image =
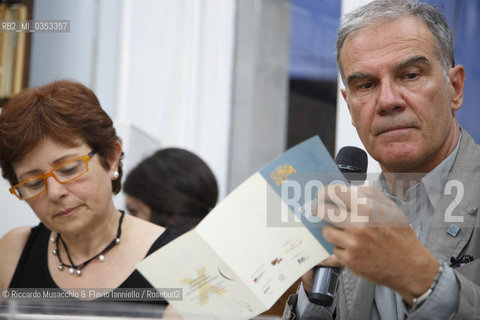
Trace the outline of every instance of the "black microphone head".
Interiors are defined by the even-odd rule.
[[[337,154],[335,160],[337,166],[347,179],[361,182],[365,181],[368,164],[368,160],[367,153],[363,150],[357,147],[351,146],[347,146],[340,149]]]

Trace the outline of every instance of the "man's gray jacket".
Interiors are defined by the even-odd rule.
[[[480,147],[467,132],[463,129],[458,153],[446,182],[455,181],[452,185],[456,186],[457,190],[448,194],[443,194],[434,215],[425,246],[439,259],[449,262],[451,257],[457,258],[466,255],[472,255],[475,260],[453,270],[460,286],[459,308],[453,319],[480,319],[480,218],[478,218],[478,208],[480,201]],[[369,281],[354,275],[346,269],[342,274],[339,287],[339,294],[336,317],[338,319],[371,319],[375,293],[375,284]],[[284,312],[284,319],[293,319],[296,300],[296,295],[290,297]],[[455,237],[449,234],[447,230],[452,223],[461,229]],[[463,190],[458,189],[458,185],[463,186]],[[321,314],[317,319],[325,319]],[[447,222],[445,216],[449,217]]]

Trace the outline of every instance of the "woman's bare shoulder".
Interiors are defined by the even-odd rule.
[[[129,215],[126,216],[126,217],[134,227],[135,232],[142,233],[145,235],[148,235],[154,239],[158,238],[165,230],[165,228],[148,221]]]
[[[154,243],[160,236],[164,232],[164,228],[141,219],[129,215],[125,215],[122,226],[121,240],[122,246],[121,245],[122,254],[128,254],[128,258],[133,265],[134,265],[143,260]]]
[[[2,259],[0,259],[0,288],[4,288],[8,287],[19,260],[31,231],[31,227],[25,226],[27,227],[21,227],[11,230],[0,239],[0,252],[2,252]]]

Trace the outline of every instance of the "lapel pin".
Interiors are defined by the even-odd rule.
[[[478,209],[478,205],[475,205],[471,207],[466,210],[468,214],[473,215]]]
[[[454,259],[456,258],[452,256],[450,259],[450,266],[455,268],[460,267],[474,260],[473,256],[469,255],[463,255],[463,256],[457,259]]]
[[[456,237],[458,234],[460,230],[460,227],[459,227],[454,224],[450,224],[450,225],[447,230],[447,233],[453,237]]]

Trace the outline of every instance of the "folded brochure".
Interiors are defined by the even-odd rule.
[[[289,287],[308,270],[333,253],[333,247],[323,237],[321,233],[324,221],[311,214],[309,207],[315,199],[315,190],[333,181],[345,181],[319,137],[315,136],[291,148],[251,176],[234,190],[207,215],[196,227],[150,255],[136,267],[156,289],[181,288],[182,295],[173,299],[166,297],[170,304],[186,319],[202,316],[223,319],[237,318],[248,319],[268,310]]]

